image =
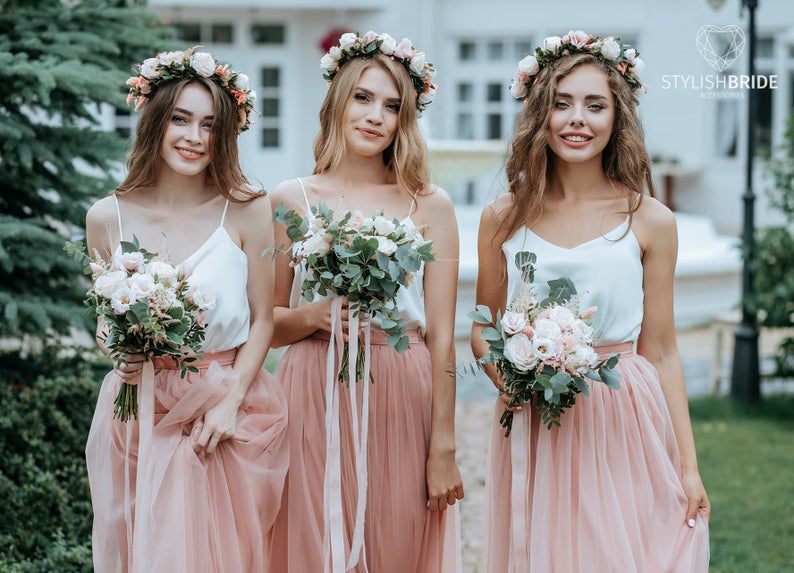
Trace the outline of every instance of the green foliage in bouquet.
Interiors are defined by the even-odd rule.
[[[399,288],[408,285],[414,274],[420,270],[422,263],[434,260],[432,242],[423,240],[417,230],[396,220],[386,222],[379,230],[373,221],[379,218],[383,222],[382,211],[358,223],[352,219],[357,215],[347,212],[338,216],[324,204],[311,208],[317,228],[312,228],[309,220],[281,204],[274,210],[273,221],[285,224],[287,236],[297,245],[292,254],[294,263],[305,264],[313,273],[300,285],[304,298],[310,302],[317,296],[347,296],[352,311],[358,315],[381,315],[381,327],[388,335],[387,343],[399,352],[405,351],[410,344],[405,332],[405,319],[401,318],[395,300]]]

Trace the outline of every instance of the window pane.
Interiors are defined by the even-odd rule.
[[[456,135],[458,139],[473,139],[474,136],[473,131],[473,126],[472,115],[468,113],[459,113],[457,116]]]
[[[251,28],[251,35],[253,43],[258,44],[285,44],[285,26],[280,24],[254,24]]]
[[[213,43],[230,44],[234,42],[233,33],[233,24],[213,24],[211,28],[211,37]]]
[[[476,56],[476,46],[474,42],[469,41],[459,42],[459,59],[465,61],[474,60]]]
[[[531,40],[522,40],[515,43],[515,52],[514,57],[519,60],[526,56],[534,53],[534,46]]]
[[[262,128],[262,147],[271,148],[275,147],[279,147],[279,128]]]
[[[491,83],[487,85],[487,102],[498,102],[502,101],[502,95],[506,88],[502,84],[498,83]]]
[[[176,31],[177,39],[186,42],[201,42],[201,23],[178,23],[173,26]]]
[[[272,67],[266,67],[261,69],[261,85],[266,88],[278,88],[280,85],[280,68]]]
[[[487,47],[488,59],[491,60],[501,60],[503,57],[503,43],[500,41],[495,41],[493,42],[489,42]]]
[[[772,142],[772,90],[768,88],[756,89],[757,100],[756,101],[757,106],[756,127],[755,133],[757,150],[760,151],[769,150]]]
[[[279,98],[263,98],[261,101],[261,112],[263,117],[279,117]]]
[[[473,87],[471,83],[458,83],[458,102],[471,102],[472,100]]]
[[[774,53],[774,42],[772,38],[760,38],[757,43],[757,57],[764,58],[769,58],[773,57]]]
[[[502,134],[502,118],[501,114],[487,114],[486,133],[486,139],[500,139]]]

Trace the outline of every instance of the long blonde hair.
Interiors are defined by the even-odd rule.
[[[636,102],[627,83],[613,66],[605,64],[591,54],[577,54],[561,58],[542,69],[531,87],[512,139],[510,153],[505,166],[509,193],[513,195],[514,208],[509,211],[502,225],[499,238],[506,241],[523,225],[530,226],[541,216],[545,194],[550,184],[555,157],[549,146],[549,124],[559,82],[576,68],[585,65],[594,65],[605,72],[615,103],[615,116],[611,137],[602,154],[602,165],[607,177],[628,189],[628,213],[629,217],[639,208],[646,189],[651,196],[656,195],[651,175],[650,158],[644,143],[644,133],[636,111]]]
[[[314,143],[315,168],[313,174],[332,173],[340,164],[346,152],[345,138],[342,129],[343,119],[362,74],[369,68],[377,66],[384,70],[394,82],[400,96],[400,107],[394,141],[383,153],[384,166],[392,173],[400,190],[413,197],[415,193],[427,191],[429,179],[426,145],[418,127],[415,90],[410,77],[404,66],[385,55],[379,53],[369,57],[356,57],[343,65],[331,83],[319,113],[320,129]]]
[[[237,141],[239,121],[237,106],[228,93],[214,81],[202,77],[192,78],[182,78],[161,83],[150,95],[137,123],[136,138],[127,161],[128,175],[115,191],[119,196],[141,188],[156,185],[162,164],[160,149],[165,132],[171,120],[176,103],[185,86],[192,84],[200,85],[209,92],[213,99],[214,117],[210,142],[211,159],[207,171],[208,179],[221,195],[234,202],[243,202],[260,195],[261,191],[253,191],[240,166]]]

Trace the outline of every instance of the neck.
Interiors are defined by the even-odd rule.
[[[386,168],[380,155],[369,157],[347,154],[333,174],[334,177],[342,181],[348,186],[372,184],[380,185],[390,183],[393,178]]]
[[[159,204],[174,209],[190,206],[205,200],[207,195],[217,195],[209,187],[206,175],[206,171],[196,175],[189,176],[176,173],[168,169],[163,169],[160,173],[156,184],[153,190]]]
[[[584,164],[572,164],[558,161],[554,168],[550,189],[552,194],[567,202],[576,202],[594,198],[606,191],[611,192],[610,181],[601,164],[601,157]]]

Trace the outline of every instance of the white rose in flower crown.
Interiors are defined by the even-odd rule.
[[[151,261],[147,266],[147,273],[155,277],[161,283],[169,287],[174,282],[178,274],[177,268],[172,265],[163,261]]]
[[[324,232],[319,232],[309,237],[303,241],[300,247],[299,254],[303,256],[314,254],[320,257],[325,256],[330,251],[331,245],[331,238]]]
[[[212,76],[215,72],[216,66],[212,55],[206,52],[195,52],[190,58],[190,66],[195,70],[198,75],[208,78]]]
[[[144,256],[141,252],[136,251],[132,252],[120,253],[114,256],[114,260],[118,267],[132,272],[137,270],[144,260]]]
[[[505,358],[519,371],[524,372],[531,370],[537,365],[538,361],[531,341],[525,334],[517,334],[508,338],[505,344],[504,353]]]
[[[635,77],[641,77],[645,67],[645,63],[640,57],[635,57],[632,65]]]
[[[396,228],[395,224],[391,221],[382,216],[376,216],[373,221],[373,225],[375,232],[381,235],[385,236],[390,234],[394,232]]]
[[[502,317],[501,322],[504,333],[505,332],[512,335],[521,332],[527,325],[525,316],[522,312],[506,311]]]
[[[375,32],[371,30],[366,33],[362,39],[363,44],[367,44],[371,43],[379,38],[379,35]]]
[[[529,78],[525,73],[519,71],[515,75],[512,83],[510,87],[510,91],[514,98],[520,99],[526,97],[528,93],[528,89],[526,83]]]
[[[331,58],[332,58],[337,61],[341,58],[342,54],[342,49],[338,46],[332,46],[329,50],[328,54],[330,54]]]
[[[518,65],[518,70],[521,72],[530,76],[537,74],[539,70],[539,65],[537,59],[533,55],[528,55],[521,60]]]
[[[424,78],[425,77],[429,80],[431,80],[436,77],[437,73],[437,71],[431,66],[426,69]]]
[[[338,61],[328,54],[325,54],[321,59],[320,63],[321,67],[329,72],[335,71],[338,66]]]
[[[158,55],[157,57],[163,66],[170,66],[172,63],[177,62],[181,63],[184,58],[184,51],[174,51],[172,52],[165,52]]]
[[[562,43],[562,38],[555,36],[551,36],[544,39],[543,46],[543,50],[548,53],[553,53],[557,51],[561,47]]]
[[[591,36],[583,31],[579,30],[574,31],[570,31],[567,35],[569,39],[571,44],[578,48],[583,48],[591,38]]]
[[[240,90],[244,91],[248,91],[250,83],[250,77],[243,73],[239,73],[236,77],[235,82],[235,86]]]
[[[409,38],[404,38],[395,48],[393,54],[394,56],[405,60],[406,59],[410,58],[413,52],[412,44]]]
[[[378,244],[377,250],[382,253],[386,255],[392,255],[398,248],[396,243],[386,237],[382,236],[376,236],[375,239],[377,240]]]
[[[340,38],[339,43],[341,50],[345,51],[352,47],[356,43],[357,37],[356,33],[351,32],[343,34]]]
[[[157,78],[162,74],[156,69],[160,65],[160,61],[156,58],[149,58],[144,60],[140,67],[140,74],[147,79],[151,80]]]
[[[98,277],[97,278],[94,283],[94,291],[100,296],[107,298],[111,298],[120,287],[125,284],[127,276],[126,272],[122,270],[118,270],[109,272]]]
[[[624,51],[624,58],[630,62],[628,63],[633,63],[633,60],[636,58],[637,54],[635,49],[633,48],[629,48]]]
[[[380,50],[383,54],[388,55],[392,55],[394,51],[397,46],[396,40],[387,33],[380,34],[380,39],[382,42],[380,46]]]
[[[606,60],[611,61],[615,61],[619,57],[620,53],[620,45],[613,37],[607,37],[604,41],[600,51],[602,55]]]
[[[410,68],[415,74],[420,75],[424,69],[425,62],[426,58],[424,52],[416,52],[411,56],[410,63]]]

